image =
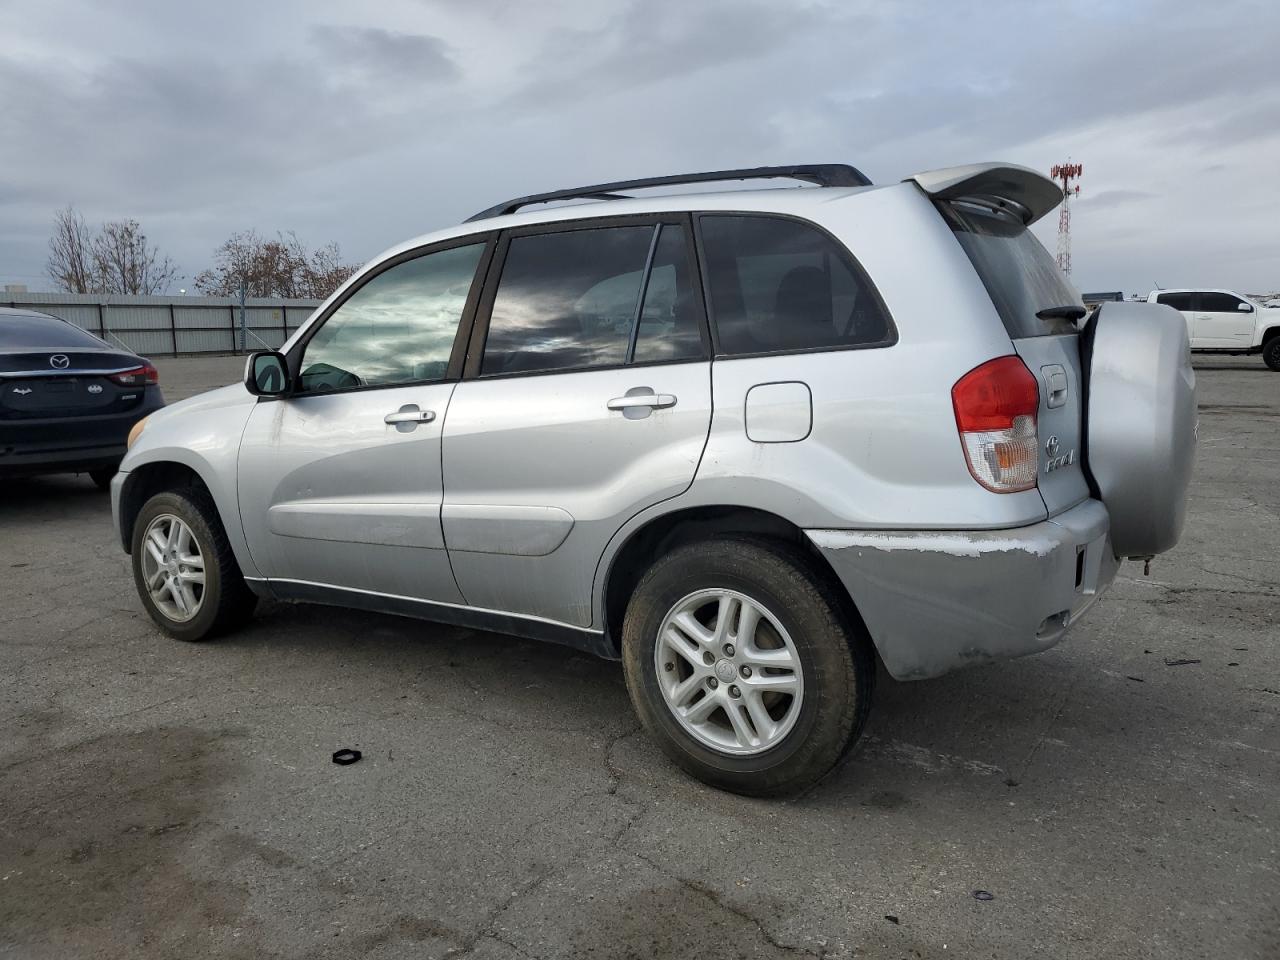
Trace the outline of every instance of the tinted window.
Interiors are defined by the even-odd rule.
[[[1202,292],[1200,296],[1199,310],[1205,312],[1226,312],[1233,313],[1239,311],[1239,305],[1245,302],[1232,294],[1209,292]]]
[[[718,333],[720,354],[728,356],[790,350],[831,348],[889,343],[892,332],[888,320],[865,278],[842,247],[818,229],[796,221],[767,217],[709,215],[700,218],[712,316]]]
[[[69,323],[56,319],[25,315],[0,315],[0,349],[35,348],[100,349],[106,345],[96,337]]]
[[[300,391],[309,392],[435,380],[445,377],[458,326],[485,244],[479,243],[433,253],[400,263],[374,276],[338,307],[306,345],[302,363]]]
[[[1076,332],[1075,324],[1065,319],[1039,320],[1036,313],[1047,308],[1073,305],[1083,307],[1083,301],[1067,281],[1048,252],[1021,222],[1009,216],[988,211],[984,208],[951,204],[946,213],[956,236],[986,288],[1011,338],[1019,338]]]
[[[637,360],[677,359],[696,355],[700,349],[696,308],[691,297],[683,229],[675,226],[662,226],[655,252],[652,276],[642,310],[640,302],[644,285],[645,267],[657,228],[651,225],[591,229],[518,237],[511,239],[492,308],[481,375],[578,369],[625,364],[639,310],[642,322],[636,347]]]
[[[1162,293],[1157,295],[1157,303],[1167,305],[1179,311],[1191,311],[1193,308],[1192,300],[1194,295],[1191,293]]]
[[[660,362],[703,357],[700,329],[700,309],[690,277],[689,254],[684,229],[666,224],[661,229],[646,289],[634,353],[634,362]]]

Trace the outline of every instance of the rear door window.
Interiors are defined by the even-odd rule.
[[[1239,312],[1239,306],[1245,302],[1232,294],[1214,292],[1202,292],[1200,296],[1200,305],[1199,310],[1203,312],[1232,313]]]
[[[1157,303],[1170,306],[1174,309],[1181,311],[1190,311],[1194,309],[1193,302],[1195,294],[1188,292],[1182,292],[1178,293],[1161,293],[1157,295]]]
[[[640,363],[684,360],[702,357],[700,311],[691,281],[688,247],[682,225],[649,223],[514,236],[509,243],[491,309],[480,372],[481,376],[593,369]]]
[[[842,245],[810,224],[777,217],[738,215],[702,215],[699,219],[711,313],[718,340],[718,355],[729,356],[887,345],[894,342],[894,333],[885,310],[866,277]]]
[[[1065,278],[1048,252],[1019,219],[975,205],[954,203],[943,205],[942,209],[957,238],[983,283],[1011,339],[1074,333],[1078,330],[1071,321],[1063,318],[1040,320],[1037,312],[1053,307],[1076,306],[1083,308],[1082,298]]]

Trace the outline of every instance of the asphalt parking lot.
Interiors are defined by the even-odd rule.
[[[1143,577],[1140,565],[1125,563],[1116,586],[1060,646],[1043,655],[908,685],[882,677],[866,736],[844,766],[806,797],[787,802],[747,800],[709,790],[675,770],[636,726],[617,664],[509,637],[319,607],[264,605],[249,630],[207,645],[186,645],[164,638],[142,611],[110,520],[108,500],[84,477],[0,483],[0,957],[723,957],[1276,958],[1280,953],[1280,383],[1255,357],[1199,362],[1200,452],[1184,542]],[[161,360],[162,382],[170,399],[239,377],[239,358]],[[362,762],[339,768],[329,757],[340,746],[363,750]]]

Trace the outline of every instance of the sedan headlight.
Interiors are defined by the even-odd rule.
[[[127,439],[127,448],[131,449],[135,442],[144,430],[149,417],[148,416],[137,421],[130,430]]]

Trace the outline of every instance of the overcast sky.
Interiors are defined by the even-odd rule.
[[[348,259],[363,261],[396,242],[450,224],[509,196],[591,182],[703,169],[799,162],[852,162],[878,182],[892,182],[919,170],[974,161],[1007,160],[1042,169],[1070,157],[1086,166],[1074,222],[1074,280],[1082,289],[1148,291],[1154,283],[1280,291],[1280,5],[1273,2],[1006,3],[700,0],[400,0],[358,3],[311,0],[231,0],[194,4],[160,0],[0,0],[0,280],[49,290],[44,266],[53,211],[72,202],[91,223],[132,216],[179,265],[185,287],[231,232],[293,230],[313,246],[337,240]],[[1051,214],[1036,229],[1052,252],[1057,218]]]

